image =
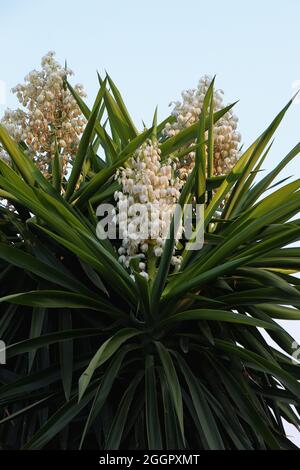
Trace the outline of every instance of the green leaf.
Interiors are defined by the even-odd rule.
[[[255,434],[261,435],[272,450],[280,449],[280,446],[270,427],[269,423],[266,422],[260,414],[253,402],[252,396],[246,393],[244,383],[238,380],[219,362],[217,363],[214,359],[211,363],[213,367],[217,370],[219,379],[224,385],[230,398],[238,407],[242,417],[246,422],[250,424]]]
[[[104,342],[93,357],[89,364],[87,368],[81,376],[79,380],[79,400],[81,400],[87,388],[96,369],[98,368],[108,360],[119,349],[121,345],[129,339],[142,333],[136,329],[132,328],[125,328],[120,330],[113,336]]]
[[[218,427],[211,410],[195,376],[190,369],[184,360],[177,354],[177,360],[187,383],[192,401],[194,405],[199,421],[208,444],[210,450],[224,450],[225,448]]]
[[[126,345],[118,352],[112,360],[103,377],[98,388],[85,425],[80,444],[79,449],[81,449],[83,445],[86,436],[90,428],[98,415],[105,404],[114,383],[117,378],[119,372],[123,361],[127,353],[135,349],[135,345]]]
[[[163,324],[166,324],[185,321],[198,320],[204,320],[225,322],[241,324],[268,329],[277,329],[281,328],[274,324],[273,324],[253,318],[252,317],[236,313],[224,310],[200,309],[195,309],[182,312],[170,316],[166,318],[163,322]]]
[[[272,318],[287,320],[300,320],[300,310],[295,308],[281,306],[279,305],[265,304],[261,303],[263,304],[257,304],[257,308],[265,313]]]
[[[199,123],[198,122],[184,129],[174,136],[167,139],[160,145],[161,153],[161,157],[163,158],[168,155],[169,155],[177,150],[181,147],[192,142],[192,141],[196,140],[198,132],[199,127]],[[233,103],[214,113],[214,124],[229,111],[236,103]],[[208,129],[209,121],[207,118],[205,127],[206,131]]]
[[[210,84],[204,98],[203,104],[199,120],[199,125],[197,139],[197,144],[198,146],[196,150],[195,161],[196,175],[195,179],[196,183],[196,194],[197,202],[202,204],[205,200],[206,185],[207,163],[207,159],[205,139],[205,135],[206,127],[211,126],[212,122],[211,116],[207,119],[208,108],[211,103],[212,97],[213,95],[214,79],[213,79]]]
[[[25,155],[17,144],[10,136],[4,126],[0,124],[0,140],[3,146],[8,153],[23,177],[31,186],[34,182],[34,178],[31,171],[31,166],[29,162],[29,158]]]
[[[30,339],[33,338],[41,336],[45,315],[48,309],[42,308],[34,308],[32,312],[32,318],[31,322],[30,335],[29,334]],[[36,354],[36,350],[34,350],[29,352],[28,359],[28,373],[30,373]]]
[[[258,140],[255,146],[251,155],[243,169],[243,175],[239,180],[230,198],[230,200],[226,206],[224,213],[224,218],[229,218],[232,213],[234,214],[234,207],[240,196],[243,191],[244,184],[254,167],[258,160],[261,156],[263,151],[274,134],[279,125],[283,118],[286,112],[292,103],[293,100],[290,100],[284,108],[280,112],[271,123]]]
[[[183,409],[181,389],[177,374],[170,354],[166,348],[160,342],[156,341],[155,343],[163,368],[166,379],[168,385],[170,396],[171,396],[176,413],[179,425],[180,430],[183,440],[185,440],[184,435],[184,430]]]
[[[66,291],[46,290],[39,290],[37,291],[33,291],[21,293],[13,294],[0,298],[0,303],[5,302],[10,302],[22,305],[35,307],[58,308],[78,308],[96,310],[106,314],[119,316],[122,313],[106,301],[99,299],[100,300],[95,300],[84,295]]]
[[[151,294],[152,300],[151,304],[152,310],[156,309],[158,304],[168,276],[171,261],[175,244],[175,235],[177,234],[181,221],[181,214],[182,210],[189,199],[192,186],[194,182],[195,174],[195,168],[189,176],[187,181],[184,186],[174,212],[165,243],[163,252],[155,279],[153,283]]]
[[[94,129],[102,99],[104,95],[106,86],[106,81],[104,81],[99,91],[91,114],[80,141],[77,153],[74,161],[72,166],[72,170],[69,178],[66,190],[65,197],[68,200],[73,193],[80,176],[84,162],[88,152],[88,148],[91,142],[93,135]]]
[[[130,129],[131,137],[133,137],[137,136],[138,132],[132,120],[124,102],[120,92],[111,78],[108,74],[106,74],[110,87],[118,106],[123,116],[126,121],[127,125]]]
[[[110,167],[105,168],[98,173],[85,185],[76,192],[70,200],[80,206],[84,203],[86,203],[88,199],[95,195],[96,192],[100,190],[101,186],[109,180],[115,173],[118,168],[122,166],[135,151],[150,137],[152,132],[152,127],[139,135],[127,144],[125,148],[121,151],[116,160]]]
[[[81,329],[74,329],[70,331],[56,332],[48,334],[43,335],[32,339],[21,341],[14,344],[7,346],[6,351],[8,359],[27,352],[62,341],[66,341],[71,339],[82,338],[92,336],[100,336],[104,333],[102,329],[88,328]]]
[[[116,160],[117,155],[117,151],[114,143],[105,130],[97,120],[95,123],[95,129],[99,137],[101,144],[105,151],[107,156],[113,161]],[[68,87],[70,91],[77,103],[81,111],[87,120],[90,118],[91,112],[87,106],[82,99],[70,84],[66,82]]]
[[[192,274],[187,270],[184,272],[176,274],[167,285],[162,295],[162,299],[165,300],[177,297],[185,293],[195,289],[199,289],[203,284],[210,282],[215,279],[223,275],[232,273],[240,266],[245,264],[250,258],[244,257],[246,258],[239,258],[235,260],[226,262],[215,267],[207,270],[196,275]],[[204,265],[201,263],[201,272]],[[222,299],[219,300],[223,301]]]
[[[59,345],[60,361],[62,379],[63,385],[66,401],[69,401],[71,393],[73,372],[73,340],[62,341]],[[60,329],[63,331],[72,330],[72,314],[67,310],[59,312],[59,319]]]
[[[108,116],[109,121],[114,141],[120,141],[122,145],[126,145],[130,139],[133,139],[137,134],[132,129],[130,125],[126,119],[123,115],[120,109],[117,104],[108,91],[106,91],[104,95],[104,99]]]
[[[143,376],[143,372],[141,371],[136,374],[136,375],[131,381],[122,398],[119,405],[110,429],[106,444],[104,449],[111,450],[118,450],[120,446],[121,441],[124,430],[126,424],[128,413],[134,397],[136,389]]]
[[[147,356],[145,362],[145,394],[146,416],[146,422],[148,445],[150,450],[159,450],[163,448],[160,423],[158,407],[157,386],[155,373],[154,356]]]
[[[3,405],[11,400],[12,404],[18,398],[24,399],[24,397],[31,399],[33,393],[42,388],[48,387],[50,384],[53,388],[61,379],[60,364],[55,363],[49,367],[30,374],[20,378],[17,378],[13,381],[6,383],[0,387],[0,403]],[[88,359],[82,359],[84,360],[73,362],[73,370],[77,372],[87,365]]]
[[[247,198],[245,204],[250,207],[263,193],[266,189],[267,190],[278,174],[284,169],[287,164],[299,154],[300,148],[300,143],[298,143],[274,169],[259,182],[258,182],[250,192]]]
[[[49,419],[34,435],[24,446],[22,450],[37,450],[41,449],[70,422],[77,416],[86,405],[90,402],[94,395],[97,383],[93,383],[89,388],[85,396],[79,404],[77,394],[69,401],[56,411]]]
[[[280,367],[276,366],[271,362],[263,358],[258,354],[252,352],[244,348],[239,347],[233,344],[223,340],[216,340],[216,345],[226,352],[230,353],[239,357],[250,367],[256,368],[270,374],[274,376],[279,380],[283,382],[290,391],[295,394],[296,397],[299,397],[300,393],[300,384],[295,380],[293,376]]]
[[[0,420],[0,425],[2,425],[6,422],[13,420],[14,420],[20,416],[21,415],[28,412],[30,410],[43,403],[51,398],[51,394],[50,396],[44,398],[27,406],[26,407],[11,414],[10,414],[5,418]]]
[[[164,420],[166,445],[166,449],[170,450],[177,449],[184,449],[186,445],[184,445],[179,427],[178,419],[173,405],[173,401],[170,394],[169,388],[166,377],[162,369],[159,369],[158,372],[159,377],[161,386],[161,391],[163,403],[164,411]]]
[[[93,293],[81,283],[59,263],[56,268],[37,259],[36,257],[29,254],[5,243],[0,243],[0,258],[4,259],[8,262],[22,269],[27,270],[46,280],[71,290],[77,293],[83,293],[91,297],[95,297]]]
[[[55,189],[60,193],[61,191],[61,186],[63,174],[62,173],[61,156],[56,142],[55,149],[55,153],[53,161],[52,170],[52,183]]]
[[[143,310],[144,310],[145,318],[149,321],[151,317],[150,293],[149,284],[147,279],[141,275],[138,267],[139,261],[138,259],[132,259],[130,263],[130,266],[134,274],[135,280],[137,287],[138,291],[139,299],[141,302]]]

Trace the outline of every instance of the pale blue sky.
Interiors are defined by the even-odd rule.
[[[251,0],[246,1],[160,0],[0,0],[0,42],[1,46],[0,81],[4,81],[8,90],[21,81],[28,71],[39,66],[40,59],[48,50],[55,50],[59,61],[68,60],[68,64],[76,73],[74,80],[84,84],[90,100],[95,96],[97,85],[96,70],[109,72],[121,90],[132,114],[139,124],[143,118],[147,123],[151,119],[155,106],[159,105],[159,115],[162,120],[168,113],[168,102],[178,99],[183,89],[195,87],[200,76],[204,74],[217,74],[217,86],[224,89],[226,102],[241,100],[235,108],[240,120],[239,129],[246,144],[250,143],[264,128],[292,95],[294,82],[298,80],[300,89],[300,36],[299,32],[300,0]],[[300,104],[292,106],[280,129],[270,157],[264,166],[268,170],[300,140]],[[291,164],[285,174],[299,176],[299,158]],[[291,321],[287,327],[300,343],[300,327]],[[16,105],[15,99],[7,94],[6,105],[12,107]],[[5,107],[0,104],[0,117]]]
[[[217,74],[217,85],[225,90],[225,98],[228,102],[239,99],[236,111],[240,118],[240,130],[246,143],[256,136],[291,96],[293,82],[300,79],[300,37],[299,32],[300,0],[253,0],[249,2],[234,0],[208,2],[201,0],[125,0],[0,0],[1,25],[0,30],[1,47],[0,80],[5,80],[8,89],[21,80],[28,71],[39,65],[40,59],[48,50],[55,50],[60,61],[67,59],[70,66],[76,73],[74,80],[84,83],[90,98],[95,95],[97,84],[96,70],[108,70],[125,96],[129,108],[137,121],[150,120],[155,106],[159,105],[160,117],[167,115],[169,102],[178,98],[181,90],[195,86],[199,77],[204,74]],[[300,105],[293,107],[282,126],[274,152],[274,160],[280,156],[276,151],[285,152],[300,139]],[[14,100],[8,96],[8,105],[13,106]]]

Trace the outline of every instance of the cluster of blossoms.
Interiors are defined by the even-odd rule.
[[[214,176],[223,175],[229,172],[235,165],[239,157],[239,143],[241,138],[240,134],[236,131],[238,118],[229,110],[222,118],[218,120],[214,126]],[[174,123],[166,125],[164,130],[165,136],[170,137],[175,135],[185,128],[189,127],[198,121],[203,105],[205,95],[211,82],[211,77],[205,76],[200,79],[197,89],[193,89],[182,92],[182,103],[177,101],[171,114],[177,119]],[[178,168],[180,177],[185,179],[192,170],[194,166],[195,156],[195,152],[191,152],[178,162]],[[214,90],[213,101],[214,112],[223,108],[223,90]]]
[[[132,259],[138,260],[140,273],[147,278],[157,259],[161,256],[175,207],[178,201],[182,185],[194,167],[195,154],[192,150],[182,159],[162,161],[158,141],[153,138],[143,144],[116,174],[116,178],[121,186],[120,190],[115,193],[117,208],[115,218],[122,244],[119,248],[119,261],[128,269]],[[55,60],[53,52],[49,52],[41,61],[41,71],[31,71],[25,78],[25,83],[17,85],[13,90],[23,108],[14,111],[7,109],[1,122],[16,141],[24,143],[30,156],[46,177],[50,177],[53,159],[58,148],[64,175],[68,175],[68,166],[76,154],[81,136],[86,122],[75,100],[66,85],[66,78],[74,73],[66,67],[62,68]],[[237,131],[237,117],[229,110],[214,126],[214,175],[224,175],[233,168],[239,157],[239,149],[240,135]],[[203,105],[205,95],[211,82],[211,77],[205,76],[200,80],[197,88],[182,93],[182,102],[176,102],[172,113],[175,118],[175,122],[166,124],[163,132],[166,138],[171,137],[198,121]],[[223,108],[223,91],[215,90],[213,96],[213,104],[214,112]],[[174,248],[172,260],[174,270],[179,269],[182,260]],[[79,96],[85,96],[82,85],[75,85],[75,89]],[[0,145],[0,157],[10,161],[9,156]],[[182,226],[175,237],[178,242],[182,232]]]
[[[140,273],[148,278],[150,260],[161,255],[175,205],[178,201],[182,185],[194,167],[195,154],[192,150],[182,159],[162,164],[160,157],[160,150],[156,141],[149,141],[140,147],[124,168],[120,169],[116,176],[121,186],[121,191],[116,192],[117,208],[116,222],[118,222],[122,245],[119,249],[119,261],[128,268],[132,259],[138,258]],[[223,175],[229,172],[235,165],[240,155],[238,148],[241,137],[237,130],[237,118],[230,109],[214,126],[214,176]],[[197,89],[189,90],[182,93],[183,102],[176,102],[172,113],[176,119],[174,123],[165,125],[164,134],[167,138],[177,134],[182,130],[198,122],[203,105],[205,95],[211,82],[211,77],[205,76],[199,82]],[[215,90],[213,96],[213,102],[214,112],[223,108],[223,94],[222,90]],[[174,251],[172,262],[177,270],[180,266],[182,257],[176,256]],[[149,234],[140,230],[145,218],[149,221]],[[142,205],[145,210],[137,211],[137,205]],[[182,226],[177,235],[177,241],[182,231]]]
[[[177,166],[169,160],[165,163],[161,162],[160,151],[157,141],[151,139],[139,148],[129,160],[124,167],[119,170],[116,177],[121,185],[121,190],[114,193],[117,201],[117,214],[116,218],[119,225],[120,236],[123,245],[119,248],[119,261],[128,268],[131,259],[135,258],[139,259],[139,267],[141,274],[148,278],[147,269],[150,257],[154,260],[162,254],[164,244],[175,205],[178,201],[182,184],[174,174]],[[175,253],[172,259],[173,266],[179,266],[181,259]],[[146,226],[146,231],[141,228]],[[122,224],[126,218],[126,224]]]
[[[7,129],[10,135],[17,141],[22,141],[27,145],[29,153],[45,176],[49,176],[51,165],[57,146],[61,155],[62,168],[66,174],[68,164],[75,156],[81,135],[85,125],[85,121],[75,100],[67,88],[64,80],[73,73],[70,69],[61,67],[55,60],[53,51],[42,58],[40,71],[33,70],[25,78],[25,83],[17,85],[13,90],[24,110],[7,110],[1,122]],[[85,96],[82,85],[76,85],[75,89],[81,97]],[[6,152],[0,148],[0,157],[8,159]]]

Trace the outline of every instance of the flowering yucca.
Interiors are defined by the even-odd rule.
[[[156,112],[149,128],[137,131],[118,89],[110,77],[100,78],[100,88],[91,111],[84,102],[82,87],[73,88],[69,82],[69,71],[55,63],[52,52],[43,59],[41,72],[32,72],[24,84],[15,89],[24,110],[8,111],[0,128],[2,155],[0,159],[0,290],[0,339],[6,342],[7,365],[0,367],[0,447],[4,449],[240,449],[290,449],[296,448],[285,431],[286,421],[299,428],[300,395],[298,345],[278,323],[277,319],[299,319],[300,285],[296,274],[300,269],[300,250],[295,244],[300,238],[300,180],[289,182],[280,179],[280,172],[300,152],[300,144],[296,145],[270,173],[261,175],[262,163],[268,155],[272,138],[291,102],[287,104],[255,142],[247,150],[241,150],[236,118],[232,112],[233,105],[223,106],[221,93],[214,90],[214,80],[204,76],[197,89],[183,93],[183,100],[163,122],[157,122]],[[111,221],[121,237],[104,238],[98,208],[113,207]],[[190,238],[177,220],[177,207],[184,211],[192,206]],[[152,233],[140,233],[135,229],[150,213]],[[190,249],[200,232],[204,232],[204,246],[197,250]],[[198,204],[203,210],[202,220],[196,218]],[[133,209],[136,203],[146,209],[139,214]],[[123,226],[125,205],[128,224]]]
[[[42,69],[38,71],[34,70],[25,77],[25,83],[17,85],[13,90],[23,108],[13,111],[9,109],[5,112],[2,123],[16,141],[24,143],[28,147],[28,152],[45,176],[49,177],[56,151],[60,153],[63,174],[67,173],[67,164],[75,157],[81,135],[85,124],[85,120],[75,99],[65,85],[65,79],[74,73],[69,69],[61,67],[55,60],[53,52],[49,52],[41,61]],[[86,96],[81,85],[76,85],[75,89],[80,97]],[[0,147],[0,155],[8,161],[9,155]]]
[[[238,118],[230,110],[216,122],[213,128],[214,143],[212,175],[224,175],[233,169],[240,155],[238,147],[241,138],[240,134],[236,131]],[[186,90],[182,94],[183,102],[176,102],[172,114],[175,118],[174,123],[166,123],[165,130],[165,135],[171,137],[177,134],[182,130],[198,122],[204,102],[205,97],[212,80],[210,76],[204,76],[199,82],[197,89]],[[180,176],[186,178],[194,166],[195,160],[195,152],[192,151],[185,156],[179,164]],[[223,108],[222,90],[218,90],[213,93],[211,103],[215,112]]]
[[[118,210],[128,203],[128,220],[125,228],[121,231],[122,245],[118,251],[120,255],[119,259],[128,269],[131,259],[137,257],[140,261],[139,266],[142,275],[148,279],[149,275],[147,271],[148,266],[151,262],[150,258],[160,257],[163,251],[163,247],[168,233],[168,226],[171,221],[175,205],[179,199],[182,184],[176,174],[176,164],[172,165],[171,160],[162,165],[160,156],[161,152],[156,138],[154,142],[150,140],[137,149],[134,155],[126,162],[125,166],[117,171],[117,177],[121,186],[121,190],[115,192],[115,197],[118,201]],[[135,214],[135,204],[144,204],[150,219],[149,228],[145,236],[137,235],[137,226],[142,223],[143,214]],[[172,264],[176,265],[180,263],[180,257],[172,256]],[[121,227],[122,221],[119,214],[118,220]],[[152,263],[155,269],[155,259],[152,259]]]

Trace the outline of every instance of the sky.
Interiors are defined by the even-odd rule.
[[[142,120],[150,124],[156,105],[161,120],[169,114],[169,102],[179,99],[182,90],[196,87],[199,79],[203,74],[216,75],[216,86],[224,90],[226,104],[238,100],[235,111],[239,118],[239,130],[245,145],[250,144],[265,128],[300,86],[300,36],[299,32],[300,0],[250,0],[246,1],[232,0],[210,2],[201,0],[109,0],[0,0],[0,117],[7,106],[13,108],[17,106],[16,99],[8,91],[23,79],[30,70],[39,67],[41,57],[50,50],[56,51],[57,59],[62,63],[67,60],[68,66],[74,70],[73,83],[84,83],[90,104],[97,93],[97,70],[101,73],[107,70],[121,91],[136,123],[142,129]],[[300,139],[300,97],[290,108],[277,134],[273,149],[263,168],[269,170],[283,158]],[[298,177],[300,168],[299,157],[288,166],[283,175]],[[283,322],[285,326],[300,344],[300,326],[295,322]],[[290,432],[300,445],[300,438],[295,435],[296,431],[291,427]]]

